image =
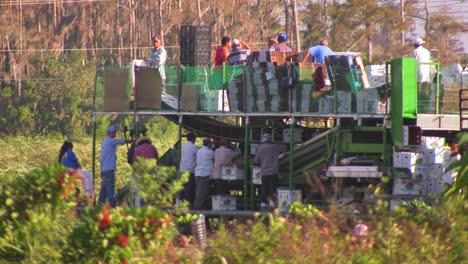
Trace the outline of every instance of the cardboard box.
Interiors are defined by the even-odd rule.
[[[410,169],[412,172],[416,170],[415,169],[416,165],[420,164],[424,164],[424,156],[422,153],[410,152],[395,152],[393,155],[393,167],[398,168],[405,168]]]
[[[226,166],[222,166],[222,179],[225,180],[243,180],[244,178],[244,170],[233,164],[233,165]]]
[[[422,137],[421,140],[421,146],[425,149],[429,149],[442,148],[445,144],[445,138],[441,137]]]
[[[180,109],[183,111],[197,111],[198,107],[198,95],[200,87],[200,84],[196,83],[184,83],[182,86],[181,100],[180,104]]]
[[[289,205],[290,205],[295,201],[303,202],[302,201],[302,194],[300,190],[290,190],[284,187],[280,187],[277,189],[278,195],[278,208],[280,212],[287,212]]]
[[[302,139],[303,129],[294,129],[294,143],[301,143],[302,141]],[[290,142],[291,138],[291,129],[283,129],[283,142],[288,143]]]
[[[391,199],[389,205],[390,203],[390,210],[395,210],[393,209],[397,206],[401,206],[404,202],[405,203],[409,204],[411,201],[412,200],[398,199]]]
[[[398,179],[394,179],[393,190],[393,194],[396,195],[419,195],[421,192],[421,185],[420,183],[416,183],[413,179],[400,179],[396,178]]]
[[[257,166],[253,166],[255,167],[252,167],[252,183],[255,184],[259,184],[259,186],[262,182],[261,167]]]
[[[432,164],[446,164],[450,158],[451,152],[452,151],[441,148],[434,148],[432,149],[426,149],[424,152],[424,158],[425,164],[431,165]]]
[[[327,114],[332,113],[334,113],[334,96],[326,96],[322,98],[320,98],[319,103],[319,113]]]
[[[226,210],[230,211],[232,210],[236,210],[236,200],[235,196],[225,195],[214,195],[216,196],[212,196],[212,210],[217,211],[222,211]]]

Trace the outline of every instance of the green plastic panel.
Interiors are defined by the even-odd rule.
[[[395,59],[390,62],[391,68],[391,107],[392,129],[392,138],[396,146],[403,146],[403,119],[408,118],[415,119],[417,111],[417,64],[415,58],[398,58],[400,59]]]

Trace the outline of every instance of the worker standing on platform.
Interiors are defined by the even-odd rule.
[[[209,192],[209,183],[210,177],[212,173],[214,161],[214,153],[211,149],[212,142],[210,138],[203,138],[203,147],[198,150],[196,156],[195,181],[196,186],[195,197],[194,210],[207,210],[208,208],[207,204]]]
[[[319,91],[327,86],[331,84],[326,74],[325,57],[333,54],[333,52],[328,46],[328,39],[322,39],[319,45],[314,46],[305,51],[305,55],[302,62],[306,62],[309,57],[310,56],[314,58],[314,62],[317,64],[314,73],[313,72],[314,87],[316,91]]]
[[[220,46],[216,49],[214,65],[215,67],[218,66],[222,66],[227,63],[227,59],[229,55],[231,47],[231,38],[227,36],[223,36],[221,40],[221,46]]]
[[[228,56],[227,59],[227,63],[230,65],[242,65],[247,61],[247,57],[252,53],[251,49],[249,45],[243,41],[239,41],[238,39],[233,39],[232,42],[231,47],[232,45],[232,50]]]
[[[422,46],[426,42],[421,38],[416,38],[413,42],[414,50],[410,53],[410,57],[414,57],[418,64],[417,68],[417,72],[418,92],[419,100],[423,102],[425,106],[435,100],[435,93],[432,93],[431,88],[431,65],[425,64],[431,62],[431,58],[429,50],[428,50]]]
[[[286,52],[292,52],[293,50],[288,46],[286,42],[287,40],[287,34],[283,32],[281,32],[277,37],[278,44],[274,44],[275,51]]]
[[[333,52],[328,46],[328,40],[326,39],[322,39],[318,45],[311,47],[304,52],[305,54],[303,59],[302,62],[306,62],[309,56],[313,57],[315,63],[324,64],[325,64],[325,57],[333,54]]]
[[[261,143],[256,152],[254,162],[260,165],[261,169],[262,179],[261,202],[261,209],[266,209],[268,201],[268,206],[271,208],[275,207],[276,201],[276,189],[278,185],[278,159],[279,155],[287,150],[287,146],[282,144],[276,144],[272,143],[272,139],[271,135],[266,133],[262,135]]]
[[[167,53],[163,46],[162,48],[160,37],[154,36],[152,37],[153,43],[153,49],[151,49],[148,60],[151,67],[157,68],[160,74],[162,82],[162,91],[166,91],[165,87],[166,83],[165,66],[167,59]]]
[[[181,158],[179,168],[179,172],[186,172],[190,173],[189,180],[185,185],[181,195],[181,199],[188,201],[192,208],[194,203],[195,197],[195,176],[196,158],[196,154],[199,148],[195,144],[196,139],[196,135],[193,133],[189,133],[187,136],[187,142],[182,146],[181,151]]]

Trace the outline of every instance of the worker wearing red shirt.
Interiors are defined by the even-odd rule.
[[[219,46],[216,50],[214,66],[221,66],[227,62],[227,57],[228,57],[231,46],[231,38],[227,36],[223,36],[221,40],[221,46]]]

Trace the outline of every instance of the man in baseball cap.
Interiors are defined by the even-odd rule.
[[[232,51],[230,53],[227,58],[227,63],[230,65],[239,65],[244,64],[247,60],[248,57],[251,53],[251,48],[244,41],[240,41],[237,39],[233,39],[231,42]]]
[[[113,125],[112,125],[108,127],[107,132],[117,132],[117,128]]]
[[[101,205],[107,201],[112,207],[116,207],[115,190],[115,175],[117,156],[116,157],[117,146],[132,142],[131,140],[121,139],[116,139],[117,128],[113,124],[107,128],[107,136],[103,141],[101,145],[101,154],[100,158],[101,172],[101,187],[98,200],[98,204]]]
[[[418,95],[418,111],[426,114],[429,109],[433,111],[435,110],[435,105],[433,105],[435,101],[435,91],[431,91],[431,72],[433,71],[433,67],[431,65],[425,64],[431,62],[431,58],[429,50],[428,50],[422,46],[425,42],[422,38],[418,37],[413,40],[414,50],[410,54],[410,56],[415,58],[418,63],[417,69]]]
[[[425,43],[425,41],[421,38],[417,37],[419,38],[415,38],[413,42],[414,45],[418,45],[419,46]]]
[[[274,45],[275,49],[275,51],[286,52],[292,52],[292,49],[286,44],[287,38],[287,34],[283,32],[280,32],[277,37],[278,42],[279,43]]]

